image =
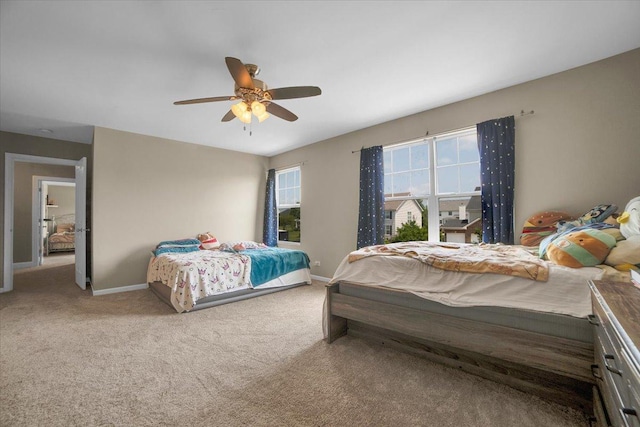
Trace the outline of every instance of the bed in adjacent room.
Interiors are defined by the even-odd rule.
[[[156,250],[155,256],[150,260],[147,273],[147,280],[152,291],[178,312],[192,311],[292,288],[298,286],[311,283],[311,279],[308,256],[303,251],[277,248],[269,248],[254,243],[242,245],[242,249],[234,250],[231,244],[223,248],[205,249],[197,249],[200,242],[196,241],[195,250],[171,250],[167,252]]]
[[[48,254],[56,252],[70,252],[75,251],[75,214],[64,214],[66,215],[61,215],[55,218],[52,223],[52,232],[47,237],[47,245],[46,250]]]

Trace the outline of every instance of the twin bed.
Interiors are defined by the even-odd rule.
[[[239,250],[197,250],[186,252],[168,252],[152,257],[148,265],[147,280],[152,291],[179,313],[197,310],[283,290],[311,283],[311,279],[308,256],[302,251],[263,247],[255,249]]]

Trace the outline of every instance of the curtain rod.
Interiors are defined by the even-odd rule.
[[[299,162],[283,166],[273,167],[276,171],[278,171],[287,169],[292,168],[297,166],[301,166],[305,165],[308,161],[306,160]]]
[[[386,146],[391,146],[405,144],[413,142],[419,140],[423,139],[429,136],[429,131],[427,130],[425,136],[416,137],[409,139],[392,143]],[[459,132],[467,129],[472,126],[466,126],[468,127],[463,127],[455,129],[447,130],[448,131],[439,132],[439,134],[445,134]],[[518,117],[522,117],[535,114],[534,110],[527,111],[522,110],[518,116]],[[361,149],[352,151],[352,154],[362,151],[365,147],[363,145]]]

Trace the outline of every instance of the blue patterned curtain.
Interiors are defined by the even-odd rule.
[[[384,243],[384,182],[383,151],[382,146],[375,146],[361,150],[360,167],[360,192],[357,248]]]
[[[265,206],[263,232],[263,241],[265,245],[273,247],[273,246],[277,246],[277,212],[275,188],[275,169],[269,169],[266,183]]]
[[[483,243],[495,243],[514,244],[513,212],[514,208],[515,139],[515,118],[511,116],[477,124],[478,144],[480,155]]]

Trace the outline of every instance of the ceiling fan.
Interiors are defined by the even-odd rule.
[[[238,58],[226,57],[225,61],[231,75],[235,81],[234,90],[235,95],[193,99],[174,102],[174,105],[181,105],[212,102],[242,100],[238,104],[234,104],[229,112],[222,117],[222,122],[231,121],[236,117],[244,123],[251,123],[252,113],[261,122],[272,114],[283,119],[292,122],[299,118],[290,111],[273,102],[273,100],[300,98],[316,96],[321,94],[321,88],[313,86],[300,86],[269,89],[264,82],[255,78],[259,74],[260,68],[253,64],[243,64]]]

